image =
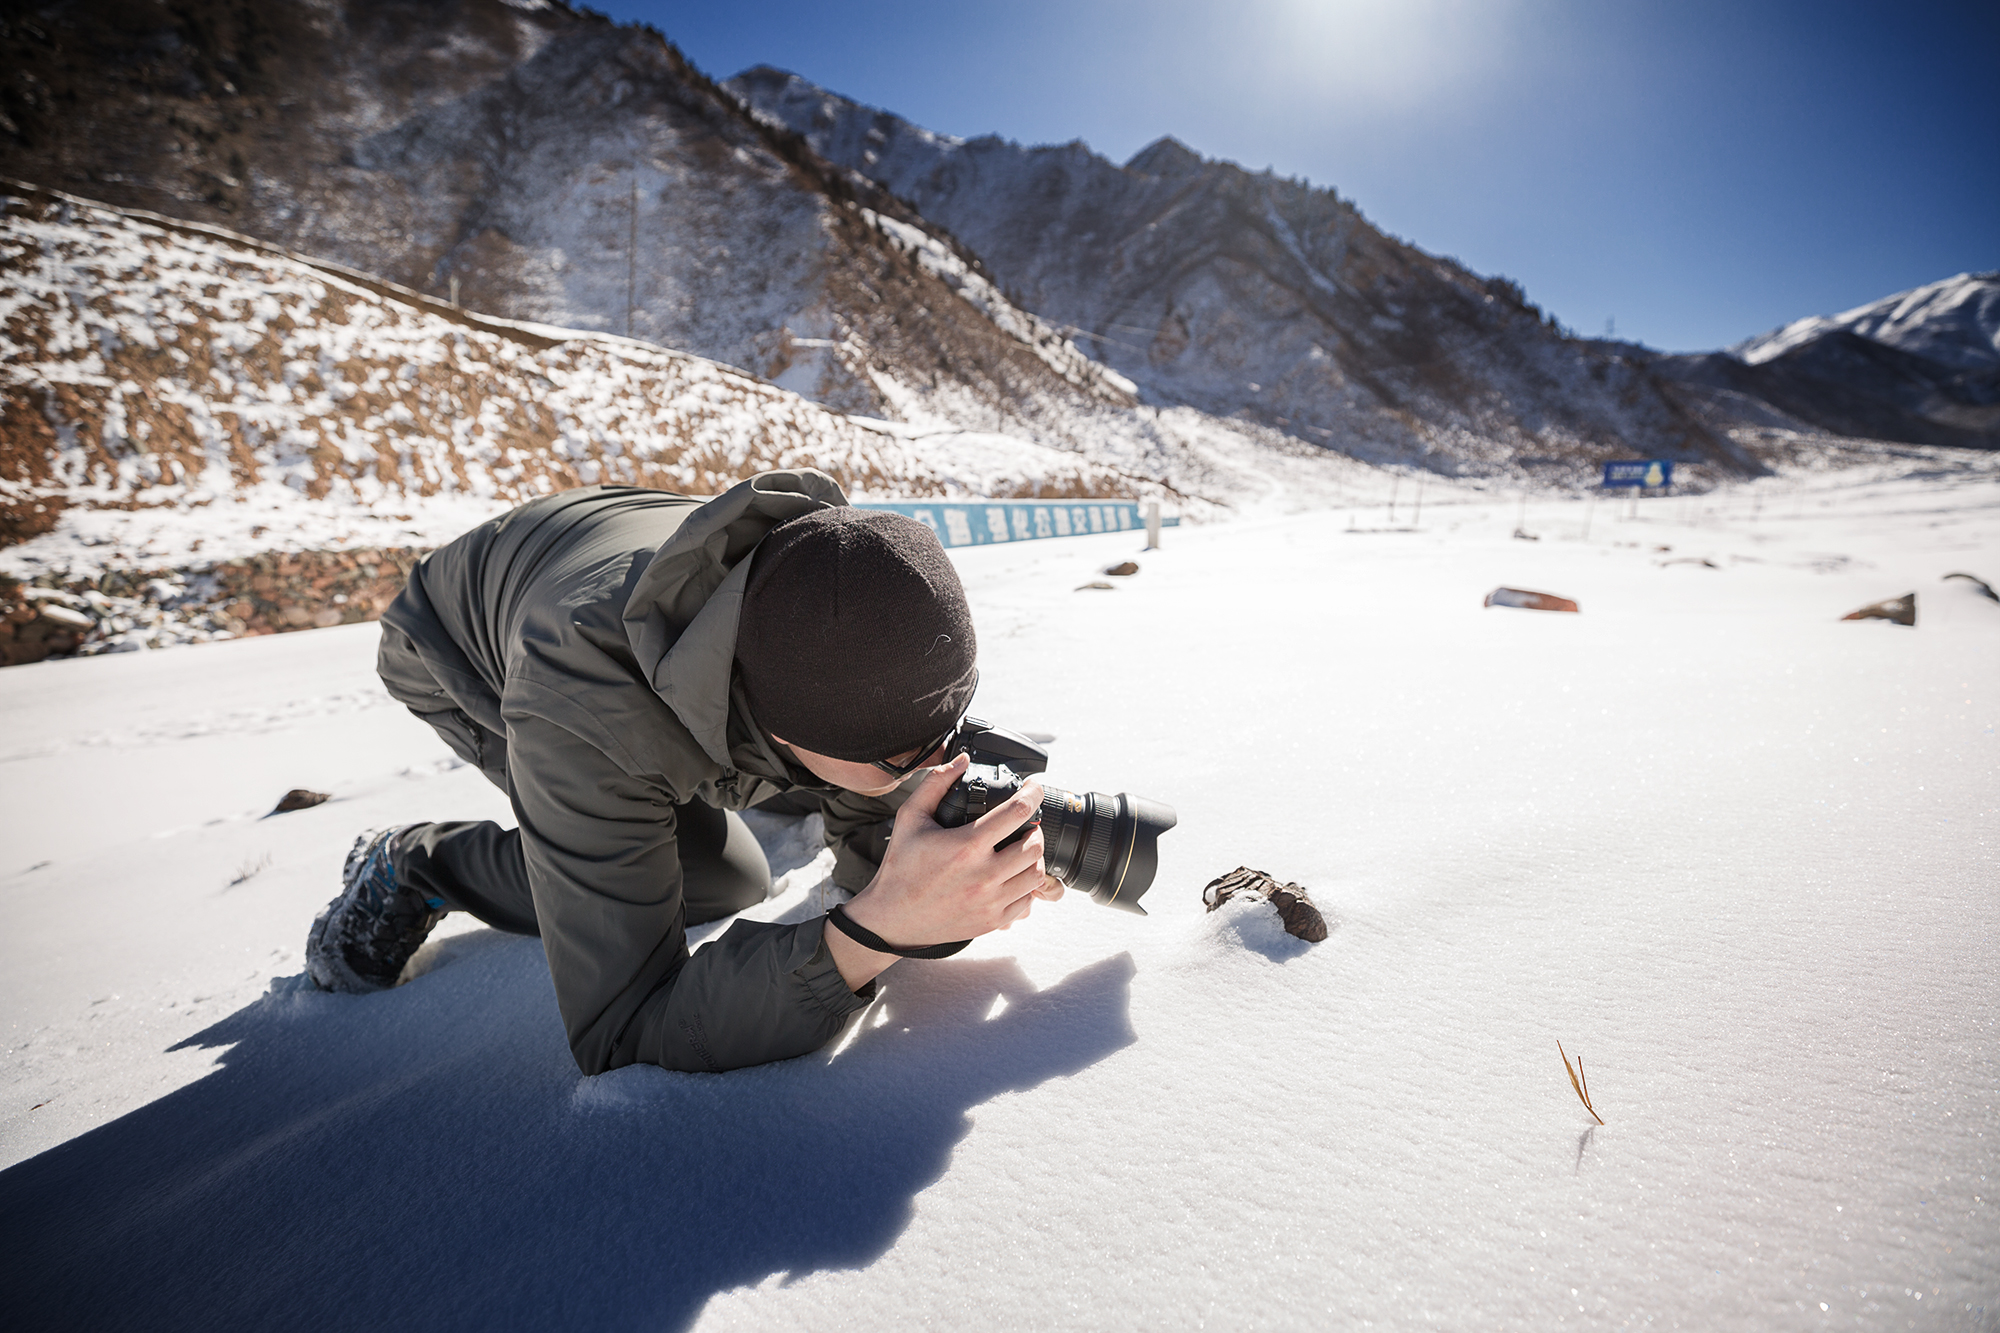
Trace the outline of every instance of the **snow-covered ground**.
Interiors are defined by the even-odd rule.
[[[982,628],[983,716],[1056,734],[1054,782],[1158,797],[1179,810],[1143,920],[1070,898],[944,962],[898,964],[849,1034],[820,1056],[716,1077],[636,1068],[585,1081],[569,1059],[538,944],[452,921],[403,988],[362,999],[301,990],[299,949],[356,830],[396,820],[505,816],[504,801],[378,689],[372,625],[0,671],[0,1027],[0,1288],[19,1327],[1383,1328],[2000,1328],[2000,967],[2000,611],[1951,571],[2000,581],[2000,476],[1971,465],[1831,473],[1643,504],[1485,501],[1258,518],[1169,532],[1164,551],[1137,553],[1130,534],[955,551]],[[1310,888],[1333,932],[1308,948],[1256,911],[1203,913],[1202,884],[1245,862]],[[789,874],[763,917],[817,911],[826,891],[792,828],[770,828]],[[1581,616],[1481,608],[1500,583],[1576,598]],[[1858,605],[1915,590],[1918,627],[1837,619]],[[1603,1127],[1577,1103],[1556,1043],[1583,1060]],[[317,809],[259,818],[294,785],[334,793]],[[1076,589],[1128,555],[1143,568],[1110,591]]]

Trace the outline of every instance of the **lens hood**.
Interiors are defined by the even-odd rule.
[[[1113,820],[1110,863],[1105,872],[1088,891],[1095,903],[1143,915],[1147,914],[1138,901],[1151,886],[1158,869],[1158,837],[1177,825],[1177,814],[1171,807],[1155,801],[1122,793],[1116,797],[1116,810]]]

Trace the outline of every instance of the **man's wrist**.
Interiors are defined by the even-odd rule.
[[[851,990],[858,992],[898,960],[898,956],[870,949],[842,930],[833,917],[823,918],[823,938],[840,974]],[[856,898],[846,905],[850,915]]]

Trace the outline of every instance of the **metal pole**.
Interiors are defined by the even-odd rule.
[[[632,177],[630,188],[628,246],[628,293],[626,314],[627,336],[633,335],[636,280],[636,221],[638,204],[636,170]]]
[[[1147,536],[1147,550],[1160,549],[1161,524],[1160,505],[1156,499],[1147,502],[1145,521]]]

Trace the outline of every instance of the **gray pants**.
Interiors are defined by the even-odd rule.
[[[539,933],[518,831],[487,821],[456,821],[418,825],[400,838],[394,858],[398,880],[504,931],[532,935]],[[686,924],[695,925],[735,913],[765,900],[772,882],[768,860],[744,821],[735,813],[692,801],[674,807]],[[385,624],[378,667],[389,693],[432,727],[460,758],[476,766],[512,800],[505,739],[457,708],[424,667],[406,636]]]

